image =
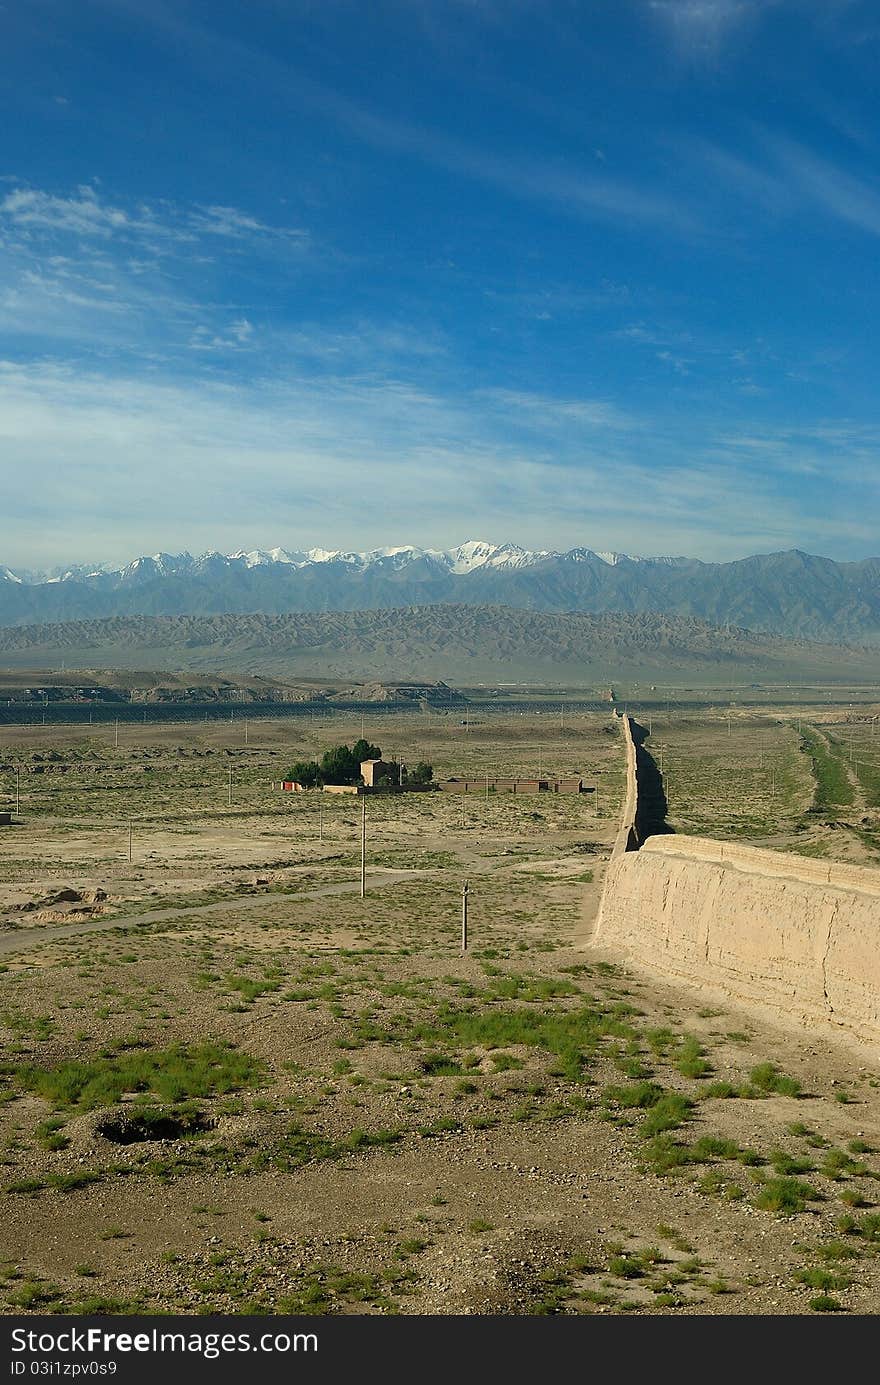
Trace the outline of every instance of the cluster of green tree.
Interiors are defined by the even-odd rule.
[[[324,752],[320,761],[300,761],[292,766],[286,777],[301,784],[305,789],[325,785],[359,785],[363,782],[360,770],[361,763],[366,760],[381,760],[381,749],[362,738],[356,741],[352,747],[341,745]],[[404,769],[386,772],[385,781],[413,785],[430,783],[433,777],[433,766],[420,761],[412,770]]]

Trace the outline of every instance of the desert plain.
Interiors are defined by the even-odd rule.
[[[738,1008],[717,994],[658,981],[591,941],[624,785],[623,748],[610,710],[583,712],[548,702],[540,712],[473,704],[467,714],[426,710],[364,717],[326,707],[306,716],[128,724],[0,725],[0,856],[0,1311],[11,1313],[785,1314],[880,1311],[880,1080],[875,1053]],[[633,707],[665,784],[669,828],[863,864],[880,864],[880,703],[793,700]],[[435,778],[579,775],[583,794],[419,793],[354,797],[278,791],[291,764],[364,733],[389,757],[432,763]],[[366,802],[366,890],[360,897],[362,802]],[[468,949],[461,950],[462,890],[467,883]]]

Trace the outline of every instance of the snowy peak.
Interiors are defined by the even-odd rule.
[[[102,571],[116,572],[123,578],[139,581],[148,581],[157,577],[166,577],[192,568],[193,560],[190,554],[186,553],[175,555],[160,552],[150,556],[141,556],[121,569],[100,569],[91,571],[88,575],[92,577],[100,575]],[[65,574],[63,580],[68,580],[72,574]]]
[[[231,564],[242,564],[248,569],[279,564],[296,566],[301,564],[304,555],[294,555],[279,547],[266,551],[258,549],[247,551],[242,550],[227,556],[227,561]]]
[[[111,580],[117,584],[144,584],[161,579],[191,575],[207,577],[222,570],[243,570],[285,568],[296,570],[327,565],[359,572],[398,572],[418,563],[432,572],[463,576],[479,570],[518,570],[551,560],[615,565],[622,561],[679,564],[688,560],[671,558],[643,559],[620,553],[579,547],[562,552],[554,550],[530,550],[512,542],[496,544],[484,539],[471,539],[451,549],[424,548],[410,544],[380,547],[363,552],[314,547],[303,552],[282,547],[243,549],[227,554],[209,550],[195,559],[188,551],[177,554],[162,552],[139,557],[121,566],[105,563],[86,563],[34,572],[16,571],[0,565],[0,581],[30,586],[48,583],[84,582],[93,585]]]
[[[553,555],[546,551],[532,552],[512,543],[496,545],[484,540],[470,540],[443,555],[449,560],[449,570],[456,574],[463,574],[479,568],[523,567]]]

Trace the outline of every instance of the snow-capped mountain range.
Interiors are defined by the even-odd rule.
[[[580,547],[564,551],[529,550],[514,543],[495,544],[485,540],[469,540],[454,548],[446,550],[406,545],[362,551],[316,548],[300,552],[283,548],[240,550],[230,554],[211,551],[196,557],[187,552],[174,555],[162,552],[140,557],[120,566],[109,563],[85,563],[37,571],[0,567],[0,579],[27,585],[112,578],[141,581],[213,570],[224,567],[249,570],[277,565],[298,569],[329,564],[343,565],[353,570],[364,571],[374,567],[387,571],[399,570],[417,562],[454,575],[464,575],[479,568],[500,569],[524,568],[551,559],[565,559],[572,562],[596,560],[612,566],[624,559],[635,562],[648,561],[670,563],[683,560],[667,558],[646,560],[629,555]]]
[[[657,613],[700,618],[714,624],[824,641],[880,644],[880,558],[841,563],[795,550],[715,563],[684,557],[641,557],[578,546],[564,551],[530,550],[516,544],[471,540],[449,550],[400,545],[361,552],[319,548],[301,551],[276,548],[193,555],[159,553],[119,566],[92,563],[35,573],[0,565],[0,626],[54,624],[132,616],[327,613],[328,638],[332,637],[330,614],[446,605],[507,607],[538,612]]]

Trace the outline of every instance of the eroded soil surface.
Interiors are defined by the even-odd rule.
[[[357,803],[283,802],[268,786],[279,768],[309,749],[265,728],[228,806],[228,767],[176,752],[225,748],[178,728],[155,733],[156,786],[140,792],[129,863],[125,774],[88,796],[71,771],[55,796],[23,805],[21,822],[0,839],[5,929],[0,961],[2,1312],[661,1313],[666,1314],[876,1312],[880,1309],[880,1091],[875,1056],[772,1025],[707,995],[657,982],[591,946],[590,938],[622,782],[619,744],[598,717],[569,726],[420,727],[394,727],[402,754],[432,759],[439,774],[513,764],[582,773],[596,796],[458,799],[440,794],[370,802],[367,898],[360,899]],[[810,801],[795,758],[788,801],[792,823]],[[360,728],[341,724],[312,731],[316,746],[354,739]],[[461,887],[468,879],[470,950],[460,953]],[[61,905],[105,911],[71,924]]]

